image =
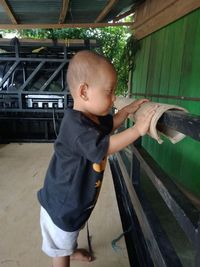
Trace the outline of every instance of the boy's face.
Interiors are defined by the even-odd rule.
[[[88,98],[87,107],[89,112],[94,115],[100,116],[107,115],[112,107],[116,98],[115,95],[115,90],[117,81],[117,77],[115,72],[111,66],[109,64],[105,63],[101,68],[100,70],[96,76],[97,78],[94,77],[94,81],[92,85],[88,85]]]

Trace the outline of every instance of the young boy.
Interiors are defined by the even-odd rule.
[[[134,126],[118,134],[110,135],[113,131],[121,125],[130,113],[134,113],[142,103],[148,101],[147,99],[138,100],[125,107],[112,117],[109,112],[113,105],[115,100],[115,89],[117,81],[117,77],[116,72],[113,66],[106,58],[91,51],[81,51],[76,54],[69,63],[67,74],[67,80],[74,102],[73,109],[67,109],[64,116],[57,139],[54,146],[54,153],[48,168],[43,188],[38,193],[38,198],[41,205],[41,211],[40,220],[43,239],[43,244],[42,248],[45,253],[53,258],[53,267],[70,267],[70,258],[79,260],[92,261],[91,257],[88,252],[83,249],[77,249],[77,240],[79,232],[84,226],[88,219],[96,203],[101,186],[107,156],[122,149],[147,132],[150,124],[151,119],[155,112],[156,107],[151,108],[143,115],[138,118]]]

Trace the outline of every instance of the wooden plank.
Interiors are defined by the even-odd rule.
[[[163,53],[161,70],[160,83],[160,88],[159,93],[162,95],[168,95],[169,82],[170,78],[171,60],[172,54],[171,56],[172,47],[171,32],[169,28],[169,27],[162,29],[162,32],[164,32],[164,38],[162,44]],[[168,103],[168,99],[166,99],[165,102]]]
[[[11,9],[8,4],[6,0],[0,0],[0,3],[8,16],[13,24],[17,24],[18,23],[13,12],[12,10],[11,12]]]
[[[148,74],[147,87],[146,91],[151,92],[155,95],[151,99],[156,102],[162,102],[174,104],[172,99],[168,100],[168,98],[164,99],[160,98],[159,95],[166,95],[169,91],[169,83],[171,75],[172,56],[173,40],[174,36],[169,25],[170,29],[166,28],[145,38],[143,42],[151,37],[151,48],[149,52],[151,54],[146,56],[149,57]],[[150,138],[145,138],[144,143],[145,147],[150,151],[152,155],[156,158],[156,155],[159,155],[159,160],[160,164],[167,165],[169,164],[173,170],[174,165],[169,161],[171,161],[172,147],[163,143],[162,147],[156,145],[154,140],[150,140]],[[175,166],[179,166],[178,164],[180,161]],[[176,62],[176,57],[174,59]],[[176,72],[173,74],[176,75]],[[156,97],[156,93],[158,94]],[[179,83],[178,86],[179,89]]]
[[[181,153],[180,156],[180,162],[179,171],[180,175],[176,178],[177,183],[179,184],[192,195],[200,202],[200,194],[199,190],[200,186],[200,181],[199,177],[200,169],[199,160],[200,142],[195,141],[190,138],[186,138],[184,141],[184,147],[180,148]]]
[[[94,28],[107,27],[126,26],[133,26],[133,22],[119,22],[115,23],[78,23],[60,24],[14,24],[0,24],[1,29],[19,29],[17,30],[24,29],[46,29],[53,28],[51,29],[68,28]]]
[[[181,82],[180,85],[180,94],[184,96],[196,97],[200,96],[199,86],[200,86],[199,70],[200,66],[199,57],[200,56],[199,51],[199,43],[200,39],[198,35],[200,33],[199,29],[199,25],[200,9],[199,12],[195,12],[190,16],[186,18],[185,30],[186,30],[185,38],[184,43],[184,48],[182,64]]]
[[[181,264],[171,244],[167,238],[166,234],[163,230],[161,225],[159,223],[157,217],[149,204],[142,194],[137,190],[133,186],[125,165],[121,156],[118,152],[116,157],[119,163],[120,169],[122,173],[131,202],[133,206],[143,234],[145,239],[147,248],[150,253],[153,263],[153,265],[157,266],[162,267],[172,266],[181,267]],[[147,265],[152,266],[151,263]],[[143,266],[145,265],[140,265]]]
[[[158,73],[157,77],[160,81],[153,80],[153,87],[159,83],[159,94],[152,99],[157,99],[161,102],[167,102],[187,108],[191,114],[200,114],[200,74],[199,76],[200,63],[199,59],[200,55],[199,49],[200,37],[200,8],[177,21],[154,33],[146,37],[141,40],[142,50],[138,52],[143,55],[147,49],[146,44],[147,40],[151,39],[157,50],[156,58],[154,63],[156,66],[154,71]],[[142,144],[153,157],[174,180],[185,189],[195,196],[200,198],[200,181],[199,177],[200,169],[199,159],[200,143],[188,137],[181,142],[173,146],[166,142],[160,146],[152,139],[147,136],[143,138]],[[134,72],[132,93],[134,97],[134,84],[137,85],[139,92],[143,93],[138,80],[144,79],[143,84],[146,82],[143,70],[139,66],[143,63],[139,62],[145,59],[141,57],[136,57],[136,69]],[[166,45],[165,35],[168,28],[168,43]],[[146,51],[146,57],[149,57],[149,52]],[[162,74],[159,77],[159,67]],[[185,98],[181,99],[184,95],[182,94],[187,94]],[[148,65],[147,71],[152,66]],[[167,90],[163,87],[167,84]],[[170,74],[166,73],[166,78],[165,75],[166,70]],[[167,101],[167,97],[172,98]],[[167,63],[168,67],[163,66]],[[166,80],[168,76],[169,81]]]
[[[185,23],[186,19],[184,17],[183,20],[178,20],[176,23],[169,25],[171,33],[170,36],[171,34],[172,49],[170,53],[172,58],[171,62],[170,71],[169,83],[168,92],[168,96],[177,96],[181,97],[183,96],[179,91],[181,79],[182,61],[184,54],[183,50],[184,52],[185,31]],[[175,104],[179,104],[179,101],[174,101],[173,103]],[[170,103],[172,103],[172,99],[171,101],[170,99]]]
[[[137,21],[141,21],[142,24],[142,21],[145,20],[143,19],[149,17],[149,13],[148,13],[150,9],[150,1],[148,1],[150,0],[146,1],[141,5],[140,5],[135,14],[135,24]]]
[[[163,55],[165,52],[163,48],[164,38],[165,31],[162,32],[161,31],[159,35],[155,33],[154,36],[154,42],[152,45],[154,46],[155,50],[155,61],[153,60],[152,64],[156,65],[155,66],[154,71],[155,69],[154,77],[153,90],[154,94],[160,94],[161,85],[160,87],[161,79],[161,74],[163,59]],[[160,101],[159,97],[156,97],[155,95],[157,103],[158,102],[160,102]]]
[[[200,64],[199,60],[200,52],[199,54],[200,31],[199,27],[200,19],[200,10],[194,13],[190,16],[185,18],[185,28],[184,51],[182,65],[182,69],[180,85],[180,95],[199,97],[200,95],[200,79],[199,74]],[[187,155],[181,157],[180,174],[181,178],[177,181],[183,186],[184,190],[186,190],[196,196],[199,196],[200,181],[198,176],[199,170],[199,154],[200,144],[190,139],[186,139],[184,143],[187,148]],[[192,113],[196,114],[200,114],[200,107],[199,102],[189,101],[186,102],[181,100],[180,99],[179,104],[188,108]],[[188,163],[191,166],[188,169]],[[187,178],[191,177],[191,179]]]
[[[156,64],[156,60],[158,53],[157,54],[156,38],[155,40],[156,36],[154,35],[152,35],[151,38],[151,44],[149,52],[148,61],[147,79],[146,88],[146,93],[150,94],[153,93],[154,93],[155,87],[155,80],[159,80],[157,79],[156,79],[158,74],[155,69],[158,65]],[[156,74],[156,78],[155,76]]]
[[[18,39],[20,43],[20,45],[50,45],[50,46],[54,45],[54,41],[51,39],[30,39],[25,38],[21,39]],[[68,45],[66,46],[75,45],[85,45],[85,40],[83,39],[58,39],[57,41],[56,39],[56,44],[59,45]],[[12,45],[10,43],[11,39],[5,38],[0,38],[0,46],[8,46]],[[96,40],[90,40],[90,44],[93,45],[94,45],[97,43]]]
[[[148,72],[148,68],[149,56],[148,58],[150,48],[151,46],[151,38],[147,39],[146,38],[142,44],[142,48],[138,53],[141,53],[138,55],[137,53],[136,61],[136,68],[134,73],[133,86],[132,93],[138,92],[139,93],[146,93],[146,85]]]
[[[109,2],[102,11],[97,18],[96,17],[95,23],[97,23],[103,20],[107,14],[111,11],[112,7],[116,4],[118,0],[110,0]]]
[[[158,124],[162,124],[166,127],[168,127],[178,131],[186,135],[191,137],[196,140],[200,141],[200,134],[199,136],[200,130],[200,116],[189,114],[178,111],[169,110],[165,112],[160,119],[159,118]]]
[[[148,72],[149,60],[149,53],[151,46],[151,38],[150,38],[146,40],[145,39],[144,45],[145,49],[141,51],[142,53],[141,72],[141,76],[139,78],[139,85],[138,92],[145,92],[146,94],[146,88]]]
[[[175,217],[190,241],[195,245],[198,245],[198,240],[196,239],[196,235],[198,231],[199,217],[199,210],[193,206],[193,204],[189,202],[187,198],[182,193],[176,185],[170,178],[162,169],[152,158],[146,151],[145,149],[141,148],[137,148],[131,144],[131,149],[137,158],[140,162],[141,166],[148,175],[149,178],[165,202],[165,203],[172,212],[174,217]]]
[[[116,22],[126,17],[131,15],[135,12],[135,8],[130,9],[129,11],[127,11],[124,13],[114,18],[113,21]]]
[[[136,64],[137,64],[135,69],[132,73],[132,82],[131,95],[134,91],[134,93],[137,92],[138,88],[139,88],[139,84],[140,80],[139,77],[141,73],[141,62],[142,50],[139,50],[136,55]]]
[[[141,5],[140,5],[136,11],[136,17],[134,27],[136,28],[146,23],[152,18],[154,17],[161,12],[162,12],[176,1],[178,0],[167,0],[169,1],[159,0],[156,1],[152,0],[147,0]]]
[[[165,3],[169,4],[167,5],[162,9],[151,15],[145,20],[139,20],[140,16],[136,16],[136,21],[134,25],[135,34],[138,39],[140,39],[159,29],[185,15],[200,7],[200,0],[189,0],[191,1],[185,0],[172,0]],[[140,12],[142,11],[137,11]]]
[[[62,3],[62,7],[59,20],[59,24],[60,24],[64,23],[66,15],[68,11],[69,5],[69,0],[63,0]]]

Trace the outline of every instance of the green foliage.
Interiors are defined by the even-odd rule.
[[[127,87],[129,77],[129,73],[135,69],[135,56],[137,52],[140,48],[140,44],[138,40],[132,35],[127,39],[126,44],[121,52],[119,61],[118,65],[119,69],[117,69],[118,71],[118,78],[119,76],[118,83],[118,93],[122,95],[126,96],[128,92]]]
[[[95,48],[96,51],[105,55],[114,65],[117,71],[118,75],[118,79],[117,94],[126,95],[128,90],[127,86],[129,73],[130,69],[134,67],[133,59],[136,51],[139,47],[137,41],[133,38],[129,32],[129,28],[123,26],[121,27],[117,27],[95,28],[96,29],[88,28],[77,28],[55,29],[41,29],[23,30],[19,31],[18,36],[22,38],[55,39],[96,39],[99,44],[99,47]]]

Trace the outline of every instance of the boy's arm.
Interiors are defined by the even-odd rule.
[[[156,105],[152,107],[151,107],[143,114],[139,116],[138,117],[135,124],[132,128],[127,129],[122,132],[111,136],[110,139],[108,151],[108,155],[111,154],[115,153],[124,148],[133,142],[138,138],[141,136],[145,135],[149,128],[150,124],[152,118],[155,113],[157,107]]]
[[[129,115],[135,113],[142,103],[146,102],[149,100],[147,99],[139,99],[141,100],[137,100],[130,104],[126,106],[120,110],[114,115],[113,120],[113,131],[120,127],[122,123],[126,120]]]

